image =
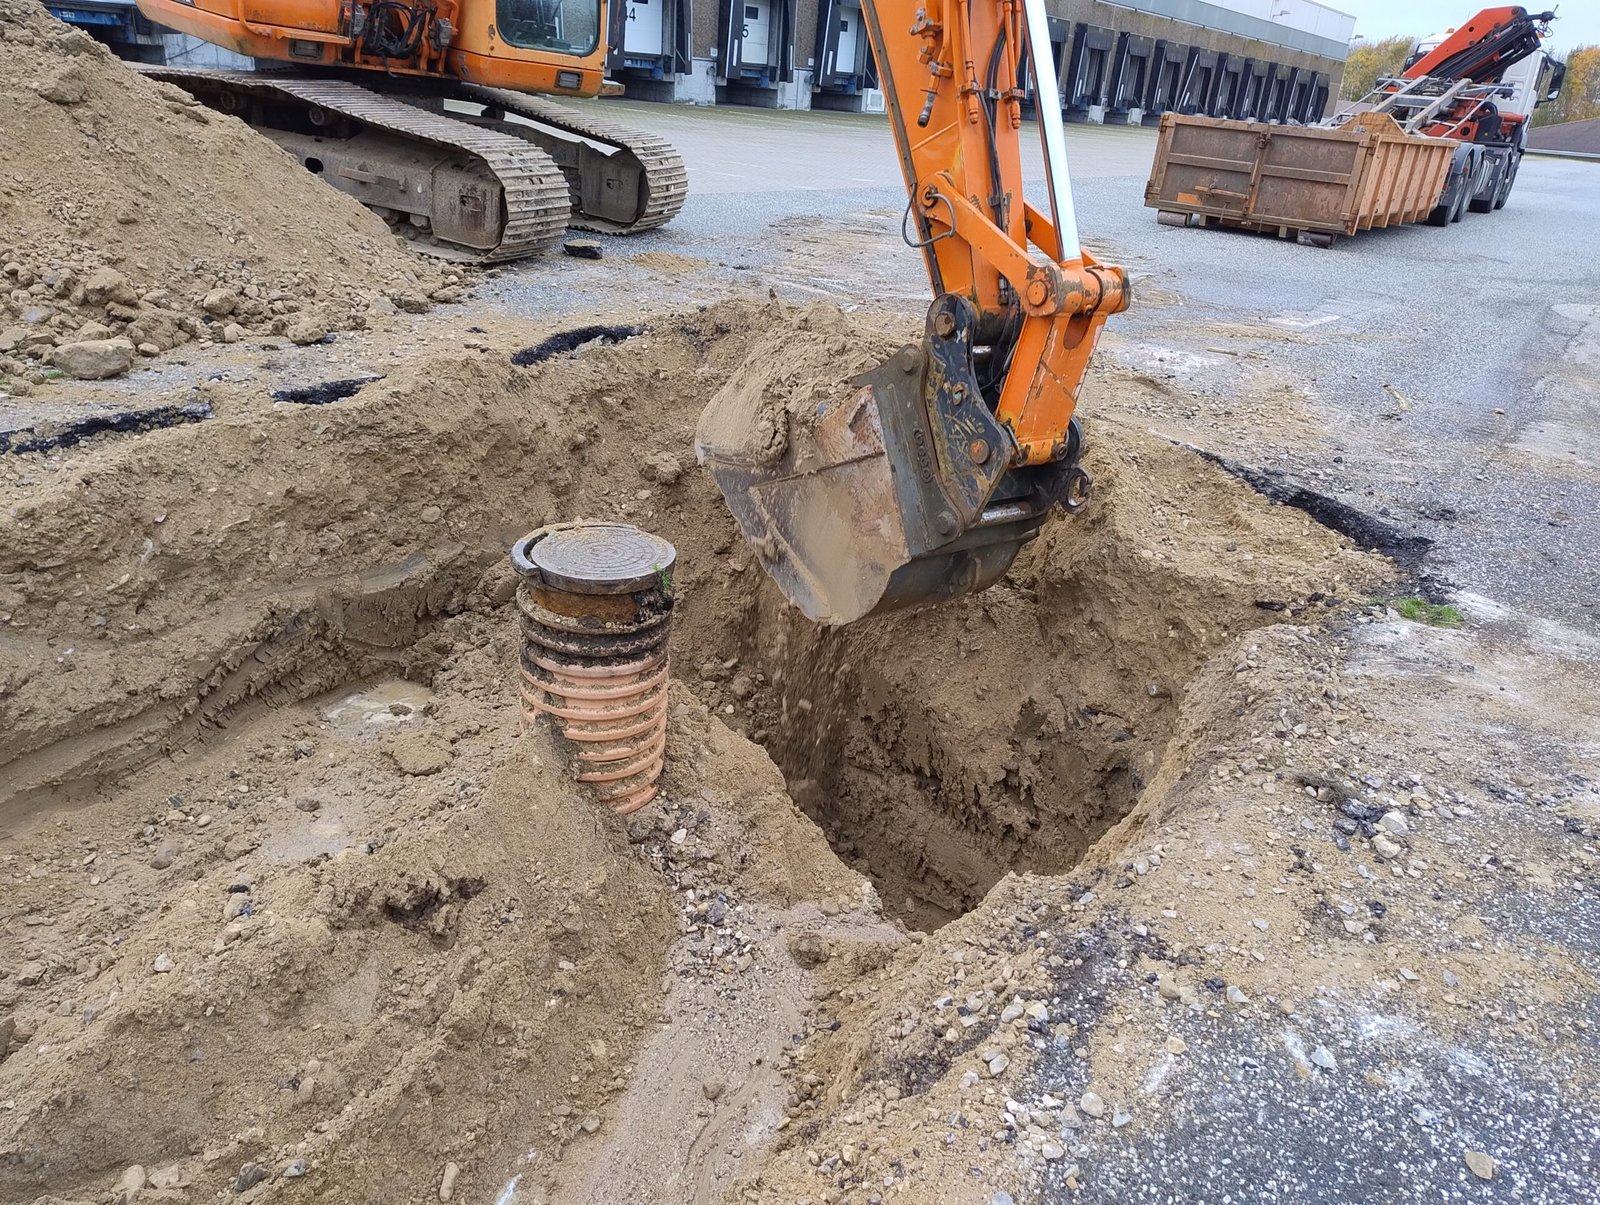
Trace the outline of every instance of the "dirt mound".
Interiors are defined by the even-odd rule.
[[[530,1190],[568,1173],[581,1180],[589,1142],[657,1024],[663,974],[724,984],[753,976],[747,927],[754,905],[860,893],[811,828],[782,797],[778,774],[686,697],[675,704],[663,802],[628,826],[601,814],[564,779],[564,757],[535,734],[519,736],[507,666],[515,663],[514,626],[472,614],[444,624],[394,665],[396,676],[295,706],[240,715],[231,730],[122,780],[114,794],[60,815],[7,860],[26,869],[11,898],[27,929],[6,956],[9,1054],[0,1076],[27,1084],[0,1127],[0,1195],[9,1200],[143,1176],[142,1200],[183,1200],[221,1187],[252,1200],[307,1175],[332,1201],[418,1200],[448,1176],[459,1200],[489,1200],[523,1178]],[[668,960],[685,915],[700,941]]]
[[[588,1074],[621,1056],[644,1025],[672,926],[662,887],[612,830],[598,829],[531,744],[513,745],[514,720],[471,699],[473,680],[499,680],[491,643],[439,674],[435,689],[371,691],[252,725],[179,767],[165,764],[129,779],[112,803],[66,817],[54,850],[30,850],[30,881],[16,900],[35,926],[28,938],[45,995],[71,1001],[70,1015],[25,1016],[12,1063],[30,1079],[28,1099],[6,1121],[5,1197],[142,1164],[165,1189],[225,1180],[247,1188],[252,1164],[272,1178],[314,1173],[330,1154],[350,1169],[351,1198],[414,1196],[419,1160],[468,1162],[461,1127],[394,1125],[440,1096],[470,1099],[494,1079],[517,1087],[482,1095],[477,1126],[558,1148],[601,1101]],[[437,747],[446,766],[424,777],[404,773],[406,743]],[[47,1102],[72,1098],[74,1121],[63,1125]],[[552,860],[581,868],[575,882],[546,872]],[[577,1019],[599,1005],[611,1015],[602,1028]],[[80,1083],[82,1065],[100,1068],[93,1086]],[[628,961],[639,976],[615,974]]]
[[[143,79],[88,35],[55,21],[33,0],[0,0],[0,103],[6,111],[5,169],[0,182],[0,386],[16,394],[44,380],[52,368],[80,378],[118,375],[140,359],[199,338],[230,342],[256,332],[312,343],[330,331],[361,326],[372,307],[391,314],[396,304],[419,309],[445,282],[436,268],[407,251],[360,205],[320,182],[236,119],[208,110],[175,86]]]
[[[218,381],[204,392],[214,416],[191,425],[14,458],[0,488],[0,822],[17,926],[0,934],[0,1019],[14,1048],[0,1069],[0,1196],[104,1193],[133,1165],[164,1193],[261,1199],[304,1175],[327,1201],[423,1198],[457,1164],[456,1199],[490,1201],[518,1179],[554,1200],[708,1200],[820,1095],[825,1081],[780,1047],[828,1030],[827,1015],[798,1015],[815,977],[850,983],[882,965],[895,941],[875,919],[875,896],[835,858],[745,733],[772,752],[793,795],[911,923],[928,927],[970,908],[1008,868],[1067,868],[1157,782],[1193,673],[1287,611],[1308,625],[1375,567],[1299,512],[1271,505],[1218,469],[1139,430],[1099,422],[1088,433],[1100,498],[1085,516],[1055,523],[995,591],[841,632],[818,632],[781,605],[692,456],[695,419],[767,331],[788,331],[799,363],[831,373],[834,349],[911,336],[831,309],[728,304],[520,369],[506,350],[412,365],[325,406],[275,402],[261,389]],[[584,517],[635,522],[677,543],[672,759],[662,800],[628,823],[586,809],[536,738],[515,736],[509,541],[543,522]]]

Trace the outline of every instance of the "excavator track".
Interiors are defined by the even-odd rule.
[[[442,246],[419,248],[484,263],[503,262],[541,253],[561,241],[571,214],[570,188],[562,170],[546,151],[527,139],[414,106],[345,81],[271,74],[149,66],[140,68],[145,75],[177,85],[213,107],[245,116],[266,104],[281,112],[299,109],[309,127],[326,126],[331,115],[380,140],[355,162],[322,171],[330,183],[372,207],[392,212],[400,207],[387,203],[388,193],[429,197],[429,225]],[[270,126],[255,126],[308,163],[323,146],[335,151],[337,141]],[[454,227],[470,231],[471,241],[458,243],[447,236]],[[503,201],[500,215],[488,210]],[[440,151],[453,162],[440,162]]]
[[[493,128],[537,140],[566,172],[572,196],[571,226],[614,235],[636,233],[663,226],[680,211],[688,194],[688,174],[680,154],[664,139],[584,114],[542,97],[463,83],[454,90],[457,97],[527,119],[560,132],[567,137],[541,140],[539,132],[519,123],[495,122]],[[612,148],[609,153],[594,153],[582,140]]]

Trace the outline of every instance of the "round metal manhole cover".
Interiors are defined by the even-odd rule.
[[[521,540],[513,550],[513,562],[519,574],[540,579],[553,588],[577,593],[604,594],[631,592],[667,582],[676,560],[676,550],[670,542],[630,525],[598,522],[555,525],[535,532]]]

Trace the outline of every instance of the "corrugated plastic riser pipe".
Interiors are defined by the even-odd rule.
[[[672,603],[671,576],[676,554],[669,543],[624,524],[556,524],[531,533],[513,548],[513,561],[521,580],[516,594],[523,635],[518,684],[524,723],[549,727],[568,747],[576,780],[589,786],[599,800],[623,815],[638,810],[655,797],[665,758],[669,662],[667,649]]]

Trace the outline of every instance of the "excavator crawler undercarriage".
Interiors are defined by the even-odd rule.
[[[376,211],[423,250],[452,258],[493,264],[543,252],[559,242],[568,226],[622,234],[660,227],[679,211],[687,194],[687,175],[680,157],[662,139],[626,130],[541,98],[469,84],[419,85],[415,93],[380,94],[345,79],[268,72],[256,73],[153,67],[144,72],[183,88],[211,107],[236,115],[281,146],[327,182]]]

